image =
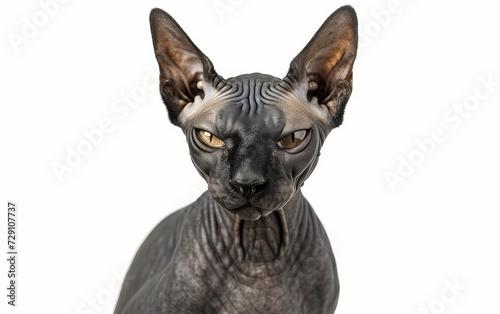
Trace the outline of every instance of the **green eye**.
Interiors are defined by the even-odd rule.
[[[301,144],[304,140],[305,139],[307,134],[307,130],[300,130],[289,134],[278,141],[278,145],[280,148],[289,149],[294,148]]]
[[[199,129],[197,132],[199,138],[202,142],[208,146],[215,148],[220,148],[224,146],[225,144],[223,141],[209,132],[204,130]]]

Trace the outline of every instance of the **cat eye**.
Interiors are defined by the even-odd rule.
[[[300,145],[304,140],[305,139],[307,134],[307,130],[300,130],[289,134],[278,141],[278,146],[281,148],[287,149],[291,149],[296,147]]]
[[[197,132],[199,139],[205,144],[210,147],[216,148],[220,148],[224,146],[225,144],[222,140],[217,137],[209,132],[204,130],[198,129]]]

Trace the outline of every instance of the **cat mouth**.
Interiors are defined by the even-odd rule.
[[[263,209],[258,207],[252,206],[252,205],[248,203],[244,205],[233,209],[228,209],[231,213],[235,214],[237,217],[243,220],[250,220],[254,221],[257,220],[262,217],[265,217],[272,213],[274,210]]]

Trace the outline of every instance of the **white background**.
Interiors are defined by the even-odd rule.
[[[345,2],[313,0],[299,2],[254,0],[154,1],[65,1],[47,17],[39,1],[2,2],[0,9],[1,162],[0,183],[1,218],[0,309],[1,313],[111,313],[118,295],[117,290],[136,250],[150,230],[167,214],[191,202],[205,190],[205,184],[192,166],[181,130],[170,124],[157,89],[145,89],[142,82],[156,79],[157,69],[151,42],[147,15],[152,7],[160,7],[172,14],[224,77],[257,71],[283,77],[292,58],[302,49],[328,15]],[[500,82],[499,6],[493,1],[378,0],[349,2],[357,9],[360,29],[360,49],[354,72],[354,90],[346,111],[344,125],[332,132],[324,146],[319,165],[303,189],[324,224],[334,248],[342,288],[336,314],[382,313],[386,314],[421,313],[499,313],[500,277],[500,188],[499,109],[500,87],[485,88],[481,80]],[[7,307],[6,220],[7,200],[18,202],[19,291],[17,308]],[[102,120],[112,123],[111,131],[92,147],[90,153],[58,178],[53,165],[64,165],[69,151],[85,145],[84,131],[98,128]],[[121,97],[134,94],[140,101],[126,113]],[[34,18],[38,25],[24,36],[22,32]],[[428,142],[434,132],[442,133],[438,144]],[[14,36],[24,37],[23,43],[11,44]],[[388,185],[387,175],[400,178]],[[449,290],[454,283],[460,287]]]

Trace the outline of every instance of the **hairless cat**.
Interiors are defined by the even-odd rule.
[[[330,131],[342,124],[344,111],[352,90],[352,70],[357,50],[357,18],[354,10],[347,5],[336,10],[324,23],[306,46],[292,61],[288,72],[283,79],[259,73],[248,74],[226,79],[217,74],[212,63],[194,44],[172,17],[160,9],[152,9],[150,20],[154,49],[160,72],[160,92],[171,122],[181,128],[186,137],[193,163],[208,185],[208,190],[193,203],[167,217],[151,232],[138,251],[126,276],[116,308],[115,314],[138,313],[197,314],[202,313],[232,314],[267,313],[286,314],[303,313],[312,314],[333,313],[337,305],[339,286],[335,260],[325,230],[301,191],[301,187],[317,164],[323,142]]]

